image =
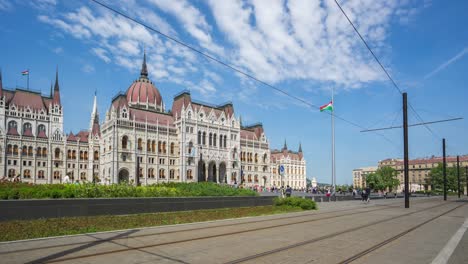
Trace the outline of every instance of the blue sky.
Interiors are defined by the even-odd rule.
[[[189,89],[194,99],[216,104],[232,100],[237,116],[241,115],[244,124],[262,122],[272,148],[280,148],[286,138],[289,149],[297,150],[300,141],[308,163],[308,177],[316,177],[319,182],[330,182],[331,166],[330,116],[277,93],[267,87],[245,78],[125,19],[109,12],[88,0],[76,1],[42,0],[32,1],[0,0],[0,66],[2,70],[4,88],[26,87],[26,80],[19,72],[30,68],[30,88],[48,94],[58,64],[66,133],[88,127],[94,91],[98,91],[99,112],[102,120],[114,95],[127,89],[139,75],[143,49],[147,49],[150,77],[160,91],[167,108],[171,107],[173,96],[182,90]],[[335,105],[337,115],[368,128],[401,124],[401,96],[394,88],[355,34],[332,0],[314,1],[195,1],[141,0],[134,1],[103,1],[159,30],[202,50],[292,94],[318,106],[329,102],[332,87],[336,90]],[[391,1],[339,1],[402,90],[407,91],[410,103],[425,121],[456,117],[467,117],[468,79],[468,32],[460,27],[468,24],[467,1],[417,1],[409,0]],[[402,156],[402,131],[396,130],[377,133],[360,133],[359,129],[336,119],[336,162],[338,183],[352,183],[352,168],[375,165],[381,159]],[[449,155],[468,154],[468,119],[450,123],[431,125],[433,134],[423,127],[410,128],[410,158],[441,155],[441,137],[447,138]],[[419,122],[411,112],[410,123]]]

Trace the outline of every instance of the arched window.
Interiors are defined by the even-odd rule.
[[[17,122],[12,120],[12,122],[11,120],[8,124],[8,133],[12,133],[17,134]]]
[[[127,149],[128,139],[128,137],[127,136],[123,136],[122,139],[122,149]]]
[[[220,148],[223,147],[223,137],[226,137],[222,135],[220,135],[219,140],[219,146]]]
[[[47,156],[47,150],[44,146],[44,148],[42,148],[42,156],[45,157]]]
[[[171,169],[170,172],[169,178],[172,179],[174,179],[175,173],[174,169]]]
[[[23,146],[22,149],[22,153],[20,153],[24,156],[28,155],[27,154],[27,146]]]
[[[160,141],[158,141],[158,153],[161,153],[162,151],[162,142]]]
[[[258,155],[256,152],[254,158],[255,156],[255,163],[258,163]]]
[[[201,145],[200,144],[202,143],[201,139],[202,135],[201,131],[198,131],[197,144]]]
[[[10,143],[7,147],[7,154],[10,154],[10,156],[13,152],[13,147]]]
[[[252,177],[249,173],[248,178],[248,182],[251,183],[252,181]]]
[[[36,156],[40,156],[39,157],[42,155],[42,151],[41,147],[38,147],[36,150]]]
[[[152,142],[152,152],[155,153],[156,149],[156,143],[154,139]]]
[[[37,173],[37,178],[40,179],[44,179],[45,177],[44,171],[43,170],[39,170]]]
[[[147,140],[147,152],[151,152],[151,140]]]
[[[72,158],[72,152],[73,151],[69,150],[67,152],[67,158],[70,159]]]
[[[212,133],[209,133],[209,146],[212,146]]]
[[[84,155],[83,151],[80,151],[80,160],[83,160],[84,159]]]
[[[23,126],[23,132],[22,130],[23,135],[26,135],[33,136],[32,131],[32,127],[31,123],[24,123]]]
[[[138,138],[138,147],[137,145],[138,150],[142,150],[142,139],[140,138]]]
[[[213,136],[213,146],[216,146],[217,136],[215,133]]]
[[[159,178],[161,179],[165,179],[165,170],[163,169],[159,169]]]
[[[187,171],[187,179],[192,180],[193,179],[192,170],[190,169],[188,170]]]
[[[267,161],[267,154],[265,153],[263,157],[263,163],[266,163]]]
[[[60,157],[60,150],[61,149],[57,148],[55,150],[55,159],[59,159]]]
[[[166,152],[166,142],[164,141],[162,146],[162,150],[165,155]]]
[[[170,154],[174,155],[172,154],[174,154],[174,150],[175,146],[174,142],[171,142],[170,147]]]
[[[153,168],[149,168],[148,171],[148,178],[155,178],[154,171],[154,169]]]
[[[16,174],[15,169],[9,169],[8,172],[8,176],[9,178],[13,178],[17,175],[14,174]]]
[[[37,129],[37,136],[42,135],[46,136],[46,129],[45,125],[41,124],[40,124]]]
[[[93,159],[97,161],[98,159],[99,161],[99,153],[96,149],[96,151],[94,151],[94,155]]]
[[[53,176],[53,177],[55,180],[59,180],[60,178],[60,172],[58,171],[54,171]]]
[[[139,178],[143,178],[143,168],[140,167],[139,170]]]
[[[86,176],[86,172],[81,172],[80,175],[80,180],[85,181],[87,180]]]
[[[23,178],[27,178],[27,179],[31,178],[31,171],[29,169],[25,169],[27,170],[24,170],[23,174]]]
[[[76,159],[76,150],[72,150],[72,159]]]
[[[84,160],[88,160],[88,151],[85,151],[84,154]]]
[[[204,145],[206,145],[206,132],[203,132],[202,143]]]
[[[224,148],[226,148],[227,144],[226,145],[227,141],[227,137],[225,134],[224,139]]]
[[[187,114],[187,118],[190,119],[191,119],[191,114],[190,110]]]

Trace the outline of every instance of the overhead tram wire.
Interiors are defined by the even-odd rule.
[[[401,94],[403,94],[402,90],[401,90],[397,84],[388,72],[375,54],[370,47],[366,41],[362,36],[354,24],[350,19],[337,0],[334,0],[336,4],[339,8],[347,20],[366,47],[372,55],[373,57],[380,66],[397,91]],[[425,123],[423,119],[421,117],[415,110],[409,101],[408,104],[410,108],[414,113],[416,117],[421,123]],[[435,138],[440,139],[440,137],[435,134],[430,127],[425,124],[424,125],[428,131],[432,133]]]
[[[230,64],[226,62],[222,61],[207,53],[199,50],[183,42],[148,25],[136,19],[97,0],[89,0],[110,11],[115,13],[133,22],[142,26],[147,29],[156,33],[192,51],[226,67],[242,75],[247,77],[272,89],[286,96],[301,102],[306,105],[312,108],[320,109],[320,107],[309,102],[299,97],[289,93],[268,83],[257,78],[250,74],[245,72]],[[342,117],[338,116],[333,113],[326,112],[327,114],[332,115],[336,118],[360,129],[366,129],[366,128],[352,121],[346,119]],[[387,141],[392,144],[396,145],[395,143],[383,135],[383,134],[377,133],[376,134],[381,136]]]

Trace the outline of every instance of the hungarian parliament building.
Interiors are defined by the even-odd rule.
[[[148,76],[145,53],[139,78],[130,85],[126,92],[115,95],[102,123],[98,114],[96,96],[94,102],[88,130],[65,134],[63,114],[65,110],[61,102],[58,72],[49,96],[26,89],[7,89],[3,87],[0,72],[0,178],[38,184],[64,183],[66,177],[74,182],[93,182],[104,184],[128,183],[146,185],[164,182],[200,182],[205,181],[252,187],[256,186],[269,188],[289,185],[296,190],[306,188],[306,164],[300,144],[297,152],[289,150],[285,142],[282,150],[270,150],[269,142],[261,123],[243,127],[234,110],[233,104],[211,105],[192,100],[190,92],[184,91],[175,96],[170,110],[166,110],[160,93]],[[279,172],[279,165],[284,165],[284,172]]]

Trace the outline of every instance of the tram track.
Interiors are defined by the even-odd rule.
[[[266,227],[229,232],[205,236],[183,239],[172,241],[156,243],[134,247],[126,245],[126,248],[105,251],[94,253],[68,257],[63,257],[52,259],[47,259],[47,261],[34,261],[29,263],[53,263],[57,262],[75,260],[112,254],[133,251],[140,251],[143,249],[164,246],[197,241],[215,238],[254,232],[286,226],[306,223],[347,216],[381,210],[386,208],[378,208],[376,209],[356,212],[349,214],[332,216],[312,219],[291,223],[283,223],[278,225],[274,225]],[[446,205],[446,203],[441,203],[434,206],[422,208],[422,209],[412,212],[394,217],[387,220],[379,220],[381,221],[370,223],[373,224],[385,222],[431,209]],[[243,258],[229,263],[240,263],[249,259]],[[318,241],[330,237],[330,234],[321,238],[313,239]],[[300,245],[311,243],[310,240],[308,243],[301,242]],[[257,254],[252,259],[259,257],[261,255]],[[340,232],[334,235],[335,236],[344,232]],[[285,250],[283,247],[278,250]],[[295,244],[293,246],[297,247],[299,245]]]
[[[290,250],[322,241],[340,236],[349,233],[361,230],[369,227],[388,222],[404,217],[412,215],[419,213],[442,206],[447,205],[447,203],[443,203],[431,207],[407,213],[383,220],[379,220],[355,227],[325,235],[308,240],[303,241],[282,247],[277,248],[259,253],[237,259],[226,262],[223,264],[234,264],[246,262],[255,260]],[[403,232],[396,236],[391,238],[387,243],[380,245],[376,245],[354,256],[357,259],[396,239],[412,231],[431,221],[428,220],[419,225],[413,229],[407,230],[406,229],[407,233]],[[461,204],[437,216],[430,219],[432,221],[443,215],[444,215],[461,207],[465,204]],[[345,260],[345,261],[339,263],[350,263]]]
[[[0,256],[10,254],[24,252],[65,247],[72,246],[78,246],[94,242],[100,242],[100,243],[116,241],[132,238],[140,238],[154,236],[174,234],[179,233],[212,229],[225,227],[238,226],[268,222],[286,220],[311,217],[343,212],[354,211],[353,213],[347,214],[342,214],[335,216],[324,217],[315,219],[310,219],[302,221],[278,225],[271,226],[260,228],[245,230],[245,232],[258,230],[262,230],[277,227],[294,224],[299,224],[309,222],[324,220],[358,214],[382,210],[386,208],[398,208],[398,206],[391,206],[400,203],[395,202],[390,204],[378,205],[372,205],[379,207],[369,210],[360,210],[363,208],[353,208],[341,210],[337,210],[320,213],[314,213],[280,217],[272,219],[266,219],[234,223],[229,223],[218,225],[196,228],[192,228],[180,230],[168,231],[126,236],[117,238],[106,238],[83,242],[78,242],[63,244],[22,249],[11,251],[0,252]],[[140,231],[146,228],[129,229],[124,231]],[[422,204],[429,201],[419,201],[418,204]],[[108,233],[115,232],[122,232],[123,230],[111,231]],[[13,241],[13,243],[24,242],[22,241]],[[86,236],[91,234],[82,234]]]

